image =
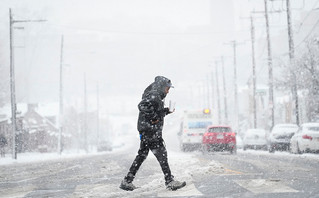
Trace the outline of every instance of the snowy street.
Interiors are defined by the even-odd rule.
[[[118,188],[121,181],[127,172],[135,156],[137,149],[136,145],[132,144],[124,148],[109,152],[59,159],[52,159],[29,163],[13,163],[0,165],[0,187],[1,197],[316,197],[319,193],[318,184],[319,176],[318,165],[319,159],[318,155],[312,154],[295,155],[284,152],[278,152],[271,154],[266,151],[239,150],[236,156],[225,152],[210,153],[203,155],[200,151],[182,153],[175,148],[170,149],[170,143],[168,142],[169,161],[172,172],[177,180],[184,180],[188,183],[186,187],[177,191],[169,191],[165,189],[164,180],[160,167],[153,154],[149,155],[137,174],[134,184],[140,188],[131,192],[127,192]]]
[[[148,198],[152,197],[175,198],[319,198],[319,0],[104,0],[0,0],[0,198]]]

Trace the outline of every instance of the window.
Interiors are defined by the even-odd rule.
[[[228,127],[211,127],[213,128],[209,128],[208,132],[219,133],[227,132],[231,132],[231,129]]]
[[[202,128],[207,129],[205,128],[213,123],[211,122],[189,122],[188,124],[188,128],[191,129]]]

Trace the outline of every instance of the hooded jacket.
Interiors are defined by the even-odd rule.
[[[138,104],[139,114],[137,128],[140,134],[146,137],[153,138],[162,138],[162,131],[164,123],[164,118],[169,112],[169,108],[164,108],[164,104],[163,100],[166,96],[165,89],[167,87],[172,87],[172,84],[170,80],[162,76],[156,76],[155,81],[146,88],[142,96],[142,101]],[[152,121],[156,121],[157,119],[159,122],[155,124],[152,124]]]

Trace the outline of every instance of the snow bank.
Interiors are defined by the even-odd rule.
[[[84,151],[69,151],[64,153],[63,152],[60,156],[58,153],[40,153],[36,152],[24,153],[18,153],[17,158],[18,159],[12,159],[12,155],[7,153],[5,158],[0,158],[0,165],[16,164],[23,163],[34,163],[52,160],[62,159],[73,158],[83,157],[89,155]],[[102,153],[98,153],[94,152],[96,153],[90,153],[90,155],[99,155]]]

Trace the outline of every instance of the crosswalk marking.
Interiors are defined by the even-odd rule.
[[[246,189],[256,194],[263,193],[279,193],[294,192],[298,192],[298,191],[290,187],[285,185],[279,180],[275,180],[257,179],[251,179],[249,180],[234,180],[237,184]]]
[[[27,186],[25,186],[21,187],[21,186],[13,188],[2,189],[2,191],[0,188],[0,192],[1,198],[21,198],[23,197],[34,190],[32,189],[35,189],[35,186],[31,185]]]
[[[185,196],[189,197],[200,196],[204,195],[199,191],[198,191],[194,184],[189,184],[191,185],[187,185],[183,188],[176,191],[166,191],[158,193],[157,197],[181,197]]]

